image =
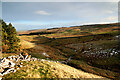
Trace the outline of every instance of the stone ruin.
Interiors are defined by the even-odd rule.
[[[21,68],[23,63],[19,62],[22,61],[30,61],[31,57],[32,56],[25,55],[27,56],[24,56],[20,54],[21,55],[11,56],[4,58],[0,59],[0,77],[5,76],[3,75],[13,72],[17,72],[15,71],[19,69],[20,66]],[[17,68],[16,69],[16,67],[17,67]]]

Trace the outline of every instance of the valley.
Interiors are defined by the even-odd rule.
[[[56,28],[39,30],[22,31],[18,32],[18,36],[23,44],[21,44],[24,50],[32,56],[40,59],[47,59],[51,60],[60,61],[66,64],[75,68],[86,72],[91,73],[108,78],[113,79],[115,78],[118,79],[120,74],[120,67],[119,69],[120,63],[120,49],[119,45],[120,33],[120,26],[119,28],[120,23],[115,23],[111,24],[106,24],[88,25],[81,26],[67,27]]]

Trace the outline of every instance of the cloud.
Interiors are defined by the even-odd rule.
[[[110,16],[105,18],[104,17],[103,21],[117,21],[118,19],[118,17],[116,16]]]
[[[41,10],[42,11],[38,11],[34,12],[37,14],[44,15],[51,15],[51,14],[45,11]]]
[[[45,28],[54,27],[58,26],[58,27],[62,26],[66,26],[81,25],[82,23],[86,24],[95,24],[96,22],[100,23],[107,22],[117,22],[117,17],[115,17],[118,13],[118,9],[117,3],[109,2],[111,3],[99,2],[82,2],[74,3],[58,2],[54,3],[50,2],[46,3],[47,2],[34,2],[36,3],[27,2],[19,3],[21,2],[15,3],[17,2],[3,2],[2,7],[3,12],[2,10],[3,15],[2,16],[4,20],[8,22],[12,22],[17,29],[17,30],[22,29],[25,27],[26,31],[27,29],[40,28]]]
[[[111,14],[115,12],[112,10],[107,10],[103,12],[106,13]]]

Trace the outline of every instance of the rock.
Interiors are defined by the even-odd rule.
[[[31,61],[32,60],[32,61],[48,61],[48,62],[51,62],[50,60],[45,60],[45,59],[38,59],[34,57],[31,58],[31,55],[26,55],[26,56],[24,56],[20,54],[16,56],[10,56],[6,58],[2,58],[2,59],[0,59],[0,77],[3,76],[9,73],[11,73],[11,72],[16,72],[16,70],[19,70],[20,69],[20,67],[26,67],[22,65],[23,63],[19,61]],[[44,54],[47,55],[47,54]],[[55,62],[55,61],[52,61]],[[15,66],[16,66],[16,67]],[[17,66],[18,66],[18,67]],[[17,67],[17,68],[16,68]]]
[[[28,56],[27,54],[25,57],[25,61],[28,57]]]
[[[13,68],[6,68],[2,73],[2,75],[7,75],[5,74],[11,73],[9,72],[16,69]]]
[[[21,64],[20,67],[23,67]]]
[[[41,53],[45,56],[48,57],[50,56],[48,54],[44,52],[45,53]]]
[[[10,57],[0,59],[0,76],[4,76],[4,75],[9,73],[12,72],[16,72],[16,70],[14,68],[16,64],[12,61],[16,61],[18,57],[16,56],[8,56]],[[21,65],[20,67],[22,67]]]
[[[20,64],[23,64],[21,61]]]
[[[4,71],[4,70],[1,66],[0,71],[0,73]]]

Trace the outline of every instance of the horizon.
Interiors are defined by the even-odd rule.
[[[93,24],[95,23],[89,24],[77,25],[80,26],[85,26],[92,25],[96,25],[105,24],[103,25],[108,24],[113,24],[120,23],[120,22],[112,22],[114,23],[110,22],[112,23],[97,23]],[[36,30],[40,30],[39,27],[38,29],[34,29],[24,30],[17,30],[17,32],[22,31],[29,31]],[[46,29],[59,28],[63,28],[61,27],[53,27],[51,28],[44,28],[42,29]],[[67,28],[68,27],[77,27],[75,26],[62,26]]]
[[[102,24],[113,23],[117,23],[118,21],[118,3],[116,2],[76,2],[78,3],[74,2],[3,2],[2,5],[2,16],[3,20],[7,23],[12,23],[14,27],[15,27],[17,31],[29,30],[40,29],[54,28],[65,27],[77,26],[93,24]]]

